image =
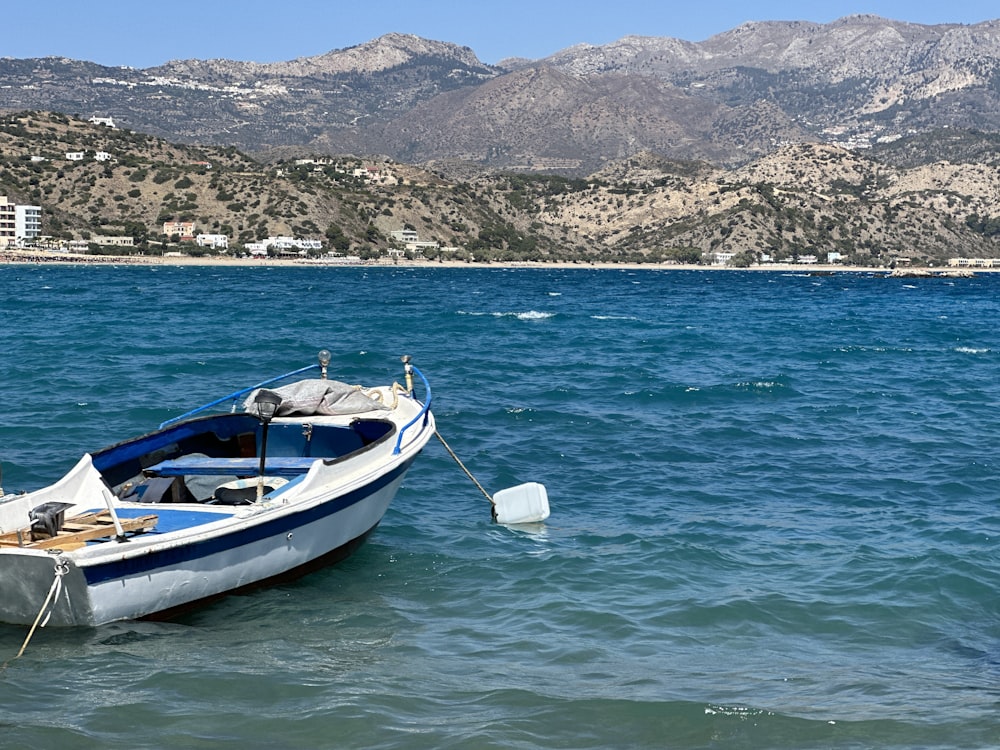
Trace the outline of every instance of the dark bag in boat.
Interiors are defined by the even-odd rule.
[[[32,542],[40,539],[56,537],[63,524],[66,509],[73,507],[71,503],[58,502],[52,501],[37,506],[29,512],[29,519],[31,523],[31,530]]]

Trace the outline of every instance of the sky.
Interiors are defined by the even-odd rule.
[[[748,21],[799,20],[826,23],[847,15],[865,13],[920,24],[958,23],[969,24],[1000,18],[997,0],[866,0],[813,0],[807,3],[788,0],[527,0],[171,0],[20,0],[4,4],[0,19],[0,57],[25,58],[59,56],[111,66],[152,67],[171,60],[220,58],[245,61],[272,62],[318,55],[367,42],[389,32],[402,32],[470,47],[482,62],[495,63],[507,57],[543,58],[578,43],[605,44],[629,35],[658,36],[700,41]]]

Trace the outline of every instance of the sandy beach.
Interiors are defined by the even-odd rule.
[[[901,276],[967,276],[974,273],[1000,271],[1000,268],[907,267],[895,269],[888,268],[825,264],[800,264],[782,263],[760,264],[745,269],[730,266],[665,263],[623,263],[588,261],[570,262],[527,261],[517,262],[487,262],[387,259],[353,262],[325,258],[319,259],[293,258],[262,258],[221,256],[89,255],[31,250],[0,250],[0,264],[39,264],[152,265],[227,267],[273,266],[278,267],[345,267],[454,268],[495,268],[582,269],[724,271],[774,271],[817,274],[844,272],[891,274]]]

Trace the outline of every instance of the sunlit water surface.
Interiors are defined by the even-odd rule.
[[[82,630],[42,629],[0,675],[0,747],[116,748],[490,748],[851,748],[984,747],[1000,745],[999,463],[1000,277],[907,280],[855,275],[659,271],[0,266],[0,453],[5,491],[32,489],[58,478],[84,452],[126,437],[253,381],[302,366],[327,346],[339,379],[373,384],[402,378],[399,356],[408,353],[432,381],[440,431],[481,482],[493,490],[532,480],[548,486],[553,516],[539,527],[516,531],[491,524],[488,503],[435,441],[418,460],[379,529],[349,561],[291,584],[228,598],[171,623],[129,622]],[[0,625],[0,662],[16,654],[26,629]]]

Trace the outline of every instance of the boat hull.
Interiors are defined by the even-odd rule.
[[[146,545],[140,536],[92,559],[75,559],[56,550],[28,555],[6,556],[0,574],[0,587],[6,593],[0,608],[0,619],[11,624],[32,624],[53,583],[57,564],[65,565],[57,600],[51,604],[50,626],[94,626],[120,620],[167,616],[233,592],[304,574],[312,569],[346,558],[376,528],[403,480],[412,459],[363,487],[300,509],[258,513],[245,519],[235,517],[214,523],[233,526],[224,530],[207,531],[181,543]]]

